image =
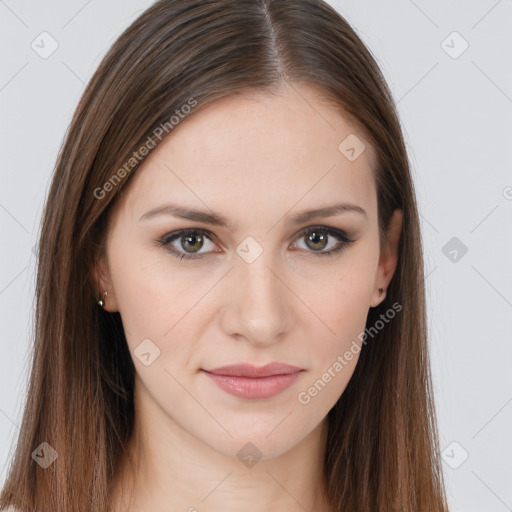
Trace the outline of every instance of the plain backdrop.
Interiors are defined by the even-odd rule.
[[[416,0],[354,0],[329,2],[350,22],[377,60],[395,96],[407,144],[420,209],[424,246],[432,367],[445,476],[452,511],[500,512],[512,509],[512,348],[511,339],[512,317],[512,168],[512,2],[508,0],[436,1]],[[0,0],[0,148],[0,327],[0,485],[4,480],[19,427],[28,374],[36,256],[33,251],[38,235],[43,202],[59,148],[83,89],[112,42],[151,2],[147,0],[85,0],[33,2],[26,0]],[[47,52],[57,43],[55,52],[43,59],[41,37]]]

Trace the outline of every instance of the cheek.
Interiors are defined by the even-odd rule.
[[[213,276],[198,275],[178,268],[171,256],[162,249],[161,254],[153,249],[149,250],[137,249],[134,243],[132,251],[113,250],[111,259],[112,275],[114,281],[119,310],[131,355],[138,370],[145,369],[137,359],[139,352],[159,354],[152,364],[153,369],[159,367],[182,371],[189,366],[190,359],[196,349],[197,341],[201,339],[204,326],[204,309],[209,291],[218,279]]]
[[[333,368],[334,363],[343,357],[343,378],[337,377],[335,387],[343,389],[348,381],[348,375],[354,371],[357,362],[361,344],[361,336],[364,331],[369,308],[367,294],[365,293],[348,292],[331,289],[332,295],[330,300],[326,297],[325,303],[317,304],[318,309],[321,313],[321,317],[329,329],[325,329],[321,342],[314,345],[315,356],[317,360],[316,371],[318,377],[329,369],[337,374],[341,371],[338,366]],[[327,375],[324,380],[330,381]],[[326,296],[331,294],[326,291]]]
[[[371,288],[374,271],[370,250],[365,253],[361,249],[361,254],[355,255],[348,262],[330,275],[328,279],[322,279],[323,286],[303,290],[308,299],[308,305],[316,316],[308,316],[303,329],[309,333],[308,339],[314,338],[318,341],[309,348],[313,358],[312,368],[313,372],[312,379],[320,381],[316,387],[323,392],[320,401],[335,402],[346,386],[356,366],[359,357],[362,336],[365,329],[371,295]],[[314,336],[315,328],[321,335]],[[321,320],[320,324],[317,317]]]
[[[363,331],[370,305],[372,280],[375,272],[371,258],[358,257],[355,253],[349,262],[348,261],[332,272],[322,277],[321,281],[317,280],[317,287],[308,287],[309,291],[304,291],[307,297],[307,302],[310,307],[329,329],[325,329],[327,339],[331,340],[329,345],[341,347],[344,340]]]
[[[366,293],[346,291],[339,284],[326,290],[322,301],[318,301],[315,306],[318,310],[323,321],[328,325],[330,329],[323,329],[324,334],[320,337],[315,337],[317,342],[312,344],[309,348],[311,356],[311,365],[308,378],[299,390],[296,398],[300,408],[304,407],[312,417],[318,418],[326,415],[335,404],[343,393],[355,370],[361,349],[361,336],[364,331],[369,306]]]
[[[171,267],[166,259],[173,257],[164,253],[160,254],[153,249],[145,250],[138,248],[134,242],[128,243],[122,248],[114,242],[110,259],[112,276],[119,310],[130,346],[138,343],[145,338],[153,339],[158,343],[165,333],[170,330],[180,317],[184,315],[183,285],[180,281],[180,276],[168,271]],[[132,248],[127,251],[126,247]]]

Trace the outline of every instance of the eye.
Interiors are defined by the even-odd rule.
[[[157,240],[157,244],[163,247],[174,256],[180,259],[192,259],[201,258],[203,253],[198,252],[203,248],[207,240],[206,248],[211,250],[211,248],[215,246],[211,240],[208,232],[200,229],[186,229],[164,235],[161,239]],[[175,241],[178,244],[174,245]]]
[[[315,226],[313,227],[309,227],[302,231],[298,234],[299,242],[304,240],[304,246],[299,248],[304,249],[308,252],[312,252],[314,256],[333,256],[349,246],[354,240],[350,239],[345,232],[337,229],[324,226]],[[333,239],[337,239],[339,243],[335,243]],[[297,246],[297,242],[293,245]],[[323,250],[327,248],[330,250]]]
[[[186,229],[167,234],[156,241],[157,245],[162,246],[171,254],[179,259],[196,259],[201,258],[205,253],[212,252],[222,252],[213,250],[215,246],[211,239],[213,235],[207,231],[200,229]],[[299,242],[304,240],[305,244],[302,248],[295,241],[293,245],[295,249],[297,247],[318,256],[330,256],[340,252],[351,244],[354,240],[350,239],[345,232],[337,229],[324,226],[315,226],[306,228],[297,235]],[[206,251],[200,252],[204,247]]]

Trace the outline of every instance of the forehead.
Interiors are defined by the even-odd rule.
[[[294,154],[297,160],[314,152],[324,152],[338,156],[338,145],[350,134],[356,134],[362,140],[366,136],[353,120],[318,87],[310,85],[293,85],[285,83],[272,92],[260,91],[231,95],[199,108],[179,125],[162,145],[174,152],[187,153],[191,158],[214,162],[220,162],[231,158],[245,158],[255,161],[259,158],[290,161]],[[372,161],[373,153],[369,147],[371,155],[366,154],[367,160]],[[261,153],[262,148],[272,153]]]
[[[279,204],[288,210],[299,200],[302,207],[318,206],[318,200],[335,202],[341,199],[365,203],[370,209],[376,192],[374,181],[375,152],[363,133],[317,87],[292,85],[283,86],[274,93],[264,92],[228,96],[196,110],[181,122],[162,143],[148,155],[133,177],[127,200],[137,209],[137,203],[151,197],[154,202],[181,198],[188,203],[200,204],[200,200],[222,206],[221,198],[225,205],[261,205],[263,201]],[[341,151],[354,136],[366,147],[355,160],[351,160]]]

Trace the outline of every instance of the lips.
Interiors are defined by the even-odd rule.
[[[286,375],[301,371],[301,368],[283,363],[271,363],[261,367],[258,367],[245,363],[229,365],[210,370],[204,370],[217,375],[224,375],[244,377],[266,377],[276,375]]]
[[[271,363],[261,367],[257,367],[249,364],[237,364],[225,366],[209,370],[202,370],[206,376],[207,376],[224,391],[239,398],[252,399],[259,399],[270,398],[280,393],[290,386],[300,374],[304,370],[295,366],[279,363]]]

